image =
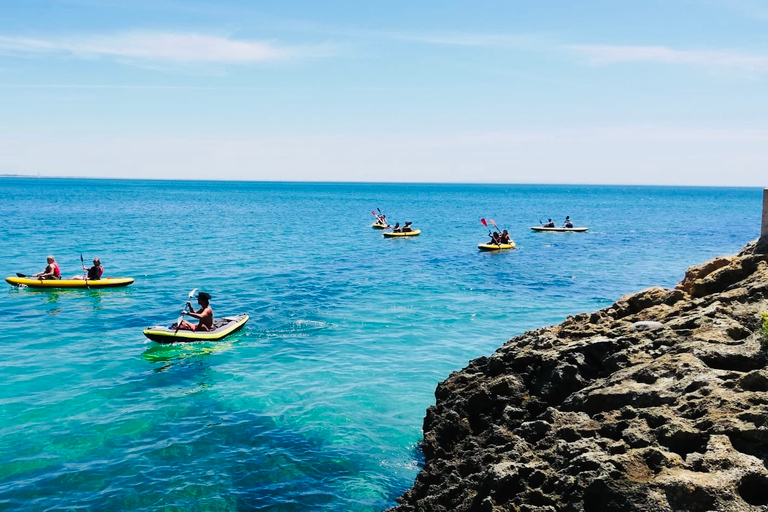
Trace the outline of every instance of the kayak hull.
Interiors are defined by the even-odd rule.
[[[383,233],[383,236],[387,238],[407,237],[410,236],[417,236],[420,234],[420,230],[414,230],[414,231],[402,233],[404,232],[400,232],[397,233],[393,232],[387,232]]]
[[[50,279],[44,280],[32,278],[7,277],[5,281],[14,286],[42,289],[96,289],[127,286],[134,282],[134,278],[111,278],[109,277],[96,280],[89,280],[59,279]]]
[[[509,244],[479,244],[478,249],[482,251],[495,251],[515,249],[516,246],[514,242]]]
[[[577,227],[571,228],[557,227],[551,228],[539,226],[535,226],[530,228],[534,231],[541,232],[584,232],[588,231],[588,227]]]
[[[371,227],[375,229],[385,229],[389,227],[389,226],[384,224],[374,223]]]
[[[223,317],[215,320],[214,326],[217,327],[212,331],[202,331],[198,332],[186,330],[178,330],[163,326],[156,326],[145,329],[142,333],[150,340],[163,344],[182,342],[209,341],[219,341],[236,332],[243,328],[250,317],[246,314],[234,315],[236,316]]]

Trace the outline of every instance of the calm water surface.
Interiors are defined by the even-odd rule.
[[[759,235],[761,189],[740,189],[567,186],[512,186],[236,183],[33,179],[0,179],[0,268],[4,276],[41,271],[47,254],[55,254],[65,276],[77,274],[81,258],[101,257],[107,275],[136,277],[131,288],[96,291],[37,291],[7,287],[0,292],[0,415],[0,510],[161,510],[380,511],[411,485],[420,465],[418,445],[425,408],[432,404],[435,385],[473,358],[491,353],[513,335],[563,320],[566,315],[605,307],[621,296],[652,285],[674,286],[687,267],[717,255],[732,253]],[[193,287],[210,292],[217,315],[246,312],[252,317],[243,332],[223,342],[162,346],[146,341],[141,332],[146,326],[172,323]],[[519,250],[499,254],[477,252],[476,245],[488,238],[479,218],[491,218],[510,232]],[[377,206],[394,222],[411,220],[423,235],[410,239],[385,239],[370,227]],[[587,234],[535,234],[528,228],[549,216],[560,224],[566,215],[591,228]]]

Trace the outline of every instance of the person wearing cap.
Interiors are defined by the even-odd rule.
[[[555,225],[551,218],[549,218],[547,223],[543,225],[543,227],[548,228],[554,228],[555,226]]]
[[[189,310],[182,311],[182,315],[187,315],[199,320],[198,324],[195,325],[183,319],[179,325],[179,329],[185,329],[193,331],[209,331],[213,330],[213,311],[210,305],[210,295],[205,292],[199,292],[197,298],[200,309],[195,312],[189,300],[186,304],[186,306]]]
[[[413,230],[411,226],[412,222],[408,221],[407,223],[406,221],[403,227],[402,230],[403,233],[412,232]]]
[[[397,233],[401,232],[400,223],[398,222],[394,225],[393,232]]]
[[[566,216],[566,217],[564,225],[565,228],[573,228],[573,224],[569,216]]]
[[[58,265],[55,260],[54,256],[50,255],[47,258],[47,265],[44,271],[33,275],[33,277],[37,277],[39,279],[61,279],[61,273]]]

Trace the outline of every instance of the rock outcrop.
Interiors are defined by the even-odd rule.
[[[762,329],[762,313],[768,311],[768,254],[757,254],[752,243],[735,256],[720,258],[690,269],[675,290],[653,288],[622,298],[606,310],[570,317],[560,325],[530,331],[509,341],[491,357],[478,358],[437,386],[435,405],[428,408],[423,428],[425,465],[412,487],[390,511],[502,511],[549,512],[768,511],[768,348]]]

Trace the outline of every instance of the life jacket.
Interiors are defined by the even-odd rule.
[[[103,274],[103,268],[100,264],[99,266],[94,266],[89,269],[88,274],[88,279],[93,280],[99,280]]]
[[[61,278],[61,273],[58,265],[54,260],[54,263],[52,263],[53,267],[53,273],[57,280]]]

